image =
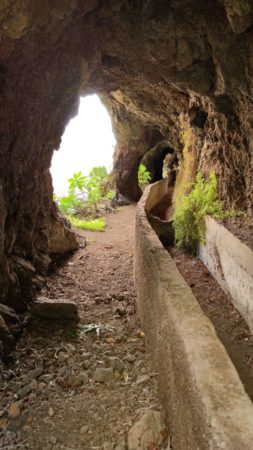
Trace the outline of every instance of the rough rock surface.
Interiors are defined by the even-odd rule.
[[[19,318],[13,309],[5,305],[0,304],[0,357],[4,355],[11,350],[12,350],[15,342],[15,338],[17,337],[21,330],[21,323]]]
[[[52,185],[49,169],[53,150],[58,148],[66,123],[77,113],[78,96],[98,92],[110,112],[117,141],[114,163],[117,186],[122,194],[136,200],[140,195],[137,179],[137,167],[144,154],[162,140],[168,141],[170,147],[180,152],[182,148],[182,126],[190,128],[194,135],[198,165],[204,173],[209,173],[211,166],[215,168],[219,179],[219,193],[228,205],[246,208],[252,213],[253,195],[252,71],[253,65],[253,5],[251,0],[160,0],[136,1],[110,0],[106,2],[73,0],[65,1],[3,0],[0,5],[0,118],[1,122],[0,145],[0,289],[2,302],[11,302],[16,309],[30,301],[33,293],[31,286],[37,273],[43,273],[50,262],[49,252],[73,250],[77,246],[73,236],[58,214],[52,199]],[[18,256],[31,263],[36,272],[33,276],[29,270],[17,266],[14,256]]]

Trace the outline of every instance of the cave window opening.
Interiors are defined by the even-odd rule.
[[[53,181],[54,193],[57,198],[68,195],[68,181],[74,173],[82,172],[83,175],[88,175],[93,167],[101,166],[105,166],[109,173],[112,168],[112,163],[115,144],[115,138],[112,129],[111,119],[106,109],[96,94],[84,97],[81,97],[77,116],[71,119],[64,132],[59,150],[55,151],[53,155],[51,167],[51,173]]]

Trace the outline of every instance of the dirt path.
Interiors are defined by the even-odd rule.
[[[79,250],[76,254],[47,279],[47,284],[41,295],[56,299],[65,298],[73,300],[77,303],[81,320],[78,327],[58,324],[37,323],[28,326],[20,341],[9,365],[5,369],[3,375],[2,398],[0,410],[0,448],[12,449],[25,448],[35,450],[59,449],[68,450],[91,449],[112,450],[123,450],[127,448],[125,443],[128,430],[147,408],[159,409],[156,388],[155,376],[149,366],[144,347],[144,336],[136,316],[135,296],[132,273],[135,206],[130,206],[121,209],[117,214],[110,215],[106,231],[102,233],[78,231],[81,244],[85,242],[82,236],[87,238],[88,246]],[[83,326],[91,323],[111,326],[106,330],[102,330],[98,337],[95,332],[85,333]]]

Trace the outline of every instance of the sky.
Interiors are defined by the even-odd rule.
[[[89,171],[95,166],[105,166],[110,170],[112,167],[112,159],[115,143],[115,139],[112,130],[110,118],[108,113],[97,95],[92,95],[80,98],[80,103],[78,115],[71,120],[65,130],[59,150],[54,152],[51,167],[51,172],[53,180],[54,191],[57,196],[66,195],[68,190],[68,179],[76,172],[81,171],[84,175],[88,175]]]

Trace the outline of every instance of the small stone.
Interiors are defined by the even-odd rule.
[[[48,415],[51,417],[52,417],[56,414],[55,413],[52,407],[49,407],[48,411]]]
[[[106,357],[105,360],[105,365],[108,367],[112,367],[114,370],[120,372],[118,373],[123,373],[125,367],[123,361],[117,357]]]
[[[89,352],[86,352],[82,353],[82,358],[87,359],[89,359],[91,357],[91,353]]]
[[[68,380],[67,378],[67,383],[70,387],[74,388],[81,387],[84,383],[88,383],[89,382],[89,378],[88,373],[84,372],[80,372],[79,374],[73,374],[69,375]]]
[[[35,379],[40,376],[43,372],[43,368],[42,367],[38,367],[30,371],[22,377],[23,381],[25,381],[27,384],[30,381]]]
[[[89,431],[89,427],[86,425],[85,425],[81,427],[80,432],[82,435],[87,433]]]
[[[3,429],[5,429],[7,426],[7,420],[3,418],[1,418],[0,421],[0,430]]]
[[[32,317],[38,317],[46,319],[50,319],[78,320],[78,312],[76,304],[74,302],[62,299],[58,300],[54,300],[43,297],[39,297],[37,301],[32,305],[30,312]]]
[[[84,361],[82,364],[82,368],[87,370],[88,369],[91,367],[91,362],[89,361]]]
[[[70,352],[75,352],[76,349],[74,345],[70,343],[67,343],[65,346],[66,349]]]
[[[130,354],[127,354],[125,358],[126,361],[130,363],[134,363],[136,359],[134,355]]]
[[[65,352],[62,351],[58,353],[58,361],[60,362],[64,362],[69,358],[69,354]]]
[[[11,418],[15,418],[19,416],[21,411],[20,407],[21,405],[21,404],[18,400],[18,402],[11,403],[8,409],[8,416]]]
[[[94,380],[98,382],[103,382],[110,381],[112,378],[113,380],[113,368],[111,367],[107,368],[97,368],[94,374]]]
[[[33,389],[31,384],[27,384],[29,385],[26,385],[21,388],[17,391],[17,394],[19,398],[22,398],[29,394],[32,390]]]
[[[128,434],[128,450],[145,450],[149,448],[159,448],[162,444],[167,432],[165,424],[161,413],[153,410],[149,410],[144,414],[142,418],[135,423],[130,430]]]
[[[38,388],[38,381],[35,379],[33,379],[30,384],[31,388],[34,390]]]
[[[37,400],[37,397],[35,393],[31,393],[28,397],[28,402],[31,403],[32,403]]]
[[[150,380],[150,376],[148,375],[141,375],[137,377],[136,384],[138,385],[146,383]]]

